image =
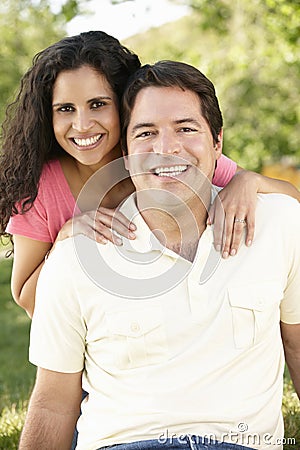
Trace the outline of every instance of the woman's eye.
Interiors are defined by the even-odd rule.
[[[91,105],[92,109],[96,109],[100,108],[106,104],[102,101],[98,101],[100,102],[95,102]]]
[[[74,111],[74,108],[72,106],[66,105],[64,106],[62,106],[59,108],[58,109],[59,112],[70,112]]]

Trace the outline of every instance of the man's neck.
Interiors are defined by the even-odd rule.
[[[163,245],[189,261],[193,261],[196,253],[199,240],[206,227],[207,215],[207,211],[210,201],[210,194],[205,203],[206,205],[196,197],[188,204],[184,204],[179,206],[169,206],[165,204],[163,208],[159,205],[155,205],[153,201],[149,207],[149,201],[145,202],[143,197],[141,198],[138,194],[137,199],[137,203],[140,213],[150,229],[160,242]]]

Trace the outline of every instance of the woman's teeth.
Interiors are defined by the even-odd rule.
[[[163,167],[159,167],[154,169],[154,173],[158,176],[171,177],[177,176],[186,171],[187,169],[187,165],[177,165],[179,166]]]
[[[73,138],[74,142],[79,146],[83,146],[83,147],[92,145],[99,141],[102,136],[102,134],[99,134],[99,135],[84,139],[82,138]]]

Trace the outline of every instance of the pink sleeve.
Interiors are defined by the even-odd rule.
[[[12,216],[7,227],[6,231],[11,234],[19,235],[45,242],[54,242],[61,228],[67,220],[73,216],[74,212],[78,214],[76,207],[75,200],[71,193],[69,186],[62,171],[59,161],[55,160],[45,164],[40,180],[38,194],[31,208],[25,213]]]
[[[217,165],[213,179],[213,184],[217,186],[222,187],[226,186],[235,174],[236,173],[237,165],[236,163],[224,155],[222,154],[218,161],[217,160]]]
[[[52,240],[49,231],[47,217],[45,209],[40,203],[38,196],[33,205],[26,213],[22,214],[18,214],[11,217],[6,230],[9,233],[13,235],[21,235],[33,239],[45,242],[52,242]]]

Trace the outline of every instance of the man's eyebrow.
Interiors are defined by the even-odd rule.
[[[182,124],[187,123],[192,124],[198,127],[201,127],[201,123],[197,120],[193,118],[188,117],[186,118],[179,119],[174,121],[174,123],[178,124]]]
[[[201,123],[197,120],[193,118],[189,117],[185,118],[182,118],[174,121],[175,124],[179,124],[188,123],[193,124],[196,126],[201,127]],[[142,123],[137,123],[132,129],[131,134],[133,134],[137,131],[142,128],[152,127],[156,125],[152,122],[140,122]]]
[[[147,128],[155,126],[154,125],[154,123],[146,122],[140,122],[142,123],[137,123],[132,129],[130,134],[132,135],[136,133],[139,130],[143,128]]]

